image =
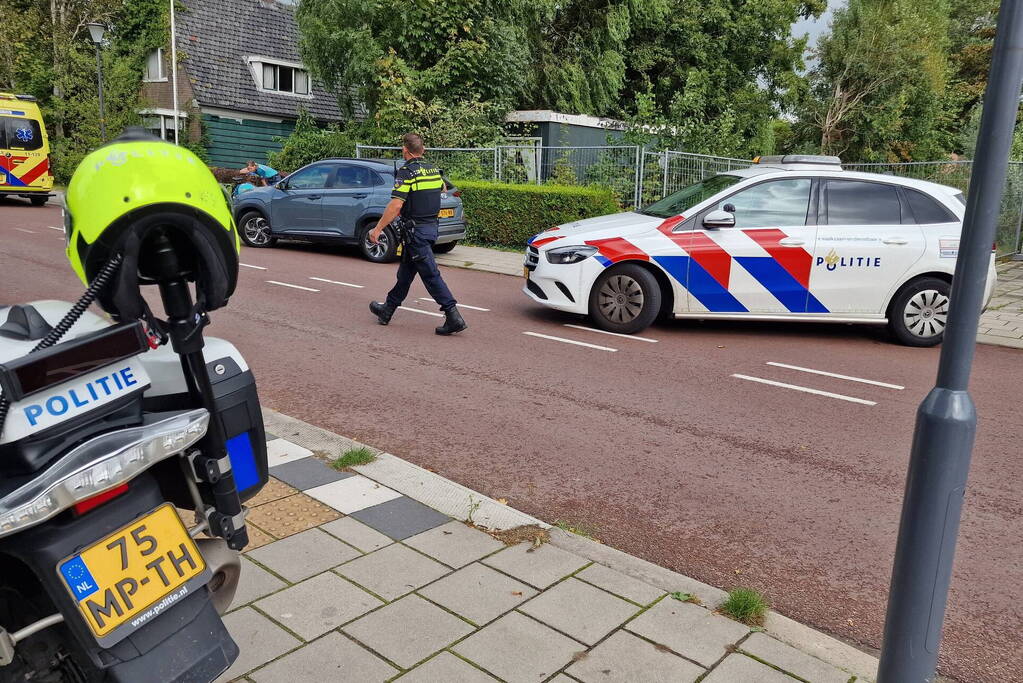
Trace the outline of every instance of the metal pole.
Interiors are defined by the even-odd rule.
[[[980,314],[1012,138],[1023,80],[1023,0],[1002,0],[975,158],[936,385],[918,409],[890,590],[878,683],[921,683],[934,681],[961,511],[976,429],[976,412],[968,387]]]
[[[639,208],[640,202],[641,163],[642,163],[641,153],[642,147],[641,145],[636,145],[636,161],[634,187],[634,203],[633,208]]]
[[[176,45],[175,6],[176,0],[169,0],[170,4],[170,33],[171,55],[172,87],[172,95],[174,114],[174,145],[179,144],[179,112],[177,70]]]
[[[663,154],[664,154],[664,169],[662,185],[662,191],[661,196],[662,198],[667,196],[667,189],[669,172],[670,158],[669,153],[666,149]]]
[[[96,55],[98,79],[99,112],[100,116],[99,120],[101,136],[102,141],[106,142],[105,114],[104,91],[103,84],[102,61],[100,46],[97,42],[96,47]]]

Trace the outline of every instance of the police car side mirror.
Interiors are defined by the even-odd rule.
[[[727,211],[721,210],[714,210],[707,214],[703,220],[703,227],[709,229],[729,228],[735,226],[735,218],[733,214]]]

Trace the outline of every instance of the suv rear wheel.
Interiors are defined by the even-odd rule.
[[[888,327],[893,336],[904,345],[920,347],[932,347],[942,342],[947,319],[949,302],[950,284],[944,280],[933,277],[922,277],[906,284],[894,297],[888,311]]]
[[[381,263],[393,261],[397,254],[398,240],[395,232],[391,226],[386,226],[380,236],[377,243],[371,243],[368,238],[370,231],[376,226],[374,221],[365,226],[359,243],[362,254],[368,260],[375,263]]]
[[[654,275],[639,265],[626,263],[606,270],[597,278],[590,292],[589,303],[590,316],[599,328],[617,333],[632,334],[641,331],[650,325],[660,312],[662,293]]]

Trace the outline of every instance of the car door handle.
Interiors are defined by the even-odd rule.
[[[883,240],[883,244],[894,245],[904,245],[908,244],[908,240],[904,238],[889,238]]]
[[[368,193],[356,193],[358,194],[353,194],[352,197],[355,198],[360,199],[368,197]]]
[[[320,195],[308,195],[306,198],[309,200],[318,200],[322,198],[322,196]]]
[[[805,241],[801,239],[795,238],[785,238],[779,241],[780,246],[801,246],[805,245]]]

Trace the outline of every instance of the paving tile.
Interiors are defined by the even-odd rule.
[[[280,438],[280,437],[273,433],[268,431],[265,431],[265,439],[267,442]]]
[[[847,683],[851,675],[822,661],[762,633],[755,633],[741,644],[740,649],[751,654],[764,661],[814,683]]]
[[[584,646],[517,612],[512,612],[489,625],[452,648],[457,653],[509,683],[533,683],[542,681],[569,663],[577,653],[584,650]]]
[[[534,598],[519,608],[523,612],[588,645],[593,645],[640,610],[637,606],[572,577]]]
[[[451,521],[450,517],[408,497],[401,496],[392,500],[350,513],[352,517],[396,540],[400,540],[413,536]]]
[[[287,586],[287,584],[243,556],[241,560],[241,571],[239,582],[231,608],[235,609],[254,601]]]
[[[685,603],[668,598],[661,601],[626,626],[628,630],[668,647],[676,652],[705,666],[710,666],[724,655],[727,648],[749,632],[749,628],[739,623],[715,614],[703,607],[689,603]]]
[[[642,605],[647,605],[664,594],[664,591],[654,587],[600,564],[595,563],[577,574],[579,578],[620,596]]]
[[[217,683],[230,681],[263,664],[276,658],[295,647],[302,645],[299,640],[250,607],[246,607],[225,616],[223,620],[230,634],[240,649],[239,656],[231,667],[217,679]]]
[[[311,640],[350,621],[383,604],[380,600],[331,572],[325,572],[256,602],[258,608],[305,640]]]
[[[392,543],[392,539],[351,517],[345,517],[320,526],[321,529],[366,553],[376,550]]]
[[[502,548],[504,544],[490,536],[457,521],[452,521],[446,524],[406,539],[404,543],[452,567],[462,567]]]
[[[268,467],[274,467],[303,458],[313,456],[312,451],[287,440],[282,438],[278,438],[267,443],[268,461]]]
[[[249,556],[291,582],[299,581],[319,573],[360,555],[357,551],[318,529],[310,529],[252,551]]]
[[[312,528],[340,517],[340,513],[326,505],[300,493],[249,509],[248,519],[261,528],[277,538],[283,538]]]
[[[297,490],[276,479],[271,477],[266,485],[253,497],[244,504],[251,508],[298,493]]]
[[[275,467],[270,468],[270,475],[301,491],[323,485],[353,476],[352,473],[339,471],[329,466],[315,457],[298,459]]]
[[[399,497],[401,494],[360,475],[355,475],[345,479],[308,490],[305,493],[343,513],[350,514],[359,510]]]
[[[404,668],[408,668],[473,631],[472,626],[416,595],[409,595],[344,627],[343,631],[386,658]]]
[[[249,542],[246,546],[244,552],[248,552],[255,549],[271,543],[276,540],[275,538],[256,526],[247,522],[247,529],[249,538]]]
[[[479,625],[483,625],[514,608],[538,593],[532,588],[479,563],[473,563],[420,590],[420,594],[430,599]]]
[[[404,683],[493,683],[496,679],[447,652],[443,652],[396,680]]]
[[[450,571],[447,567],[404,546],[395,544],[361,557],[338,568],[338,572],[389,601],[399,597],[439,578]]]
[[[356,682],[361,683],[383,682],[394,676],[398,670],[339,633],[332,633],[274,662],[249,677],[256,683]]]
[[[552,679],[551,679],[550,683],[576,683],[576,679],[570,677],[564,674],[559,674]]]
[[[624,631],[619,631],[596,647],[585,657],[572,664],[566,672],[586,683],[632,683],[640,681],[644,683],[691,683],[704,673],[705,669],[664,650],[660,650],[652,644]]]
[[[790,677],[755,660],[740,654],[733,654],[724,659],[701,683],[795,683],[796,679]]]
[[[540,589],[545,589],[560,579],[588,564],[588,560],[546,543],[538,547],[525,543],[520,543],[485,559],[484,563],[511,575]]]

